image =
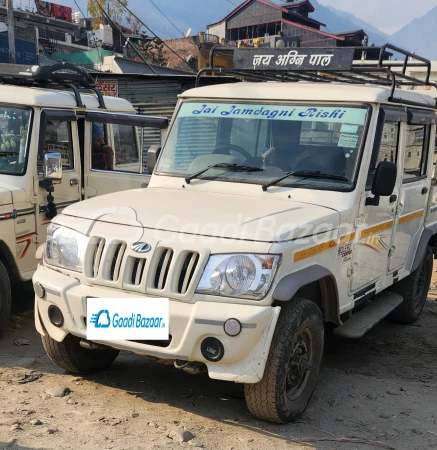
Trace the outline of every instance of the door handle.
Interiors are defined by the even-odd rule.
[[[78,179],[70,179],[70,186],[74,186],[79,184],[79,183]]]
[[[421,192],[423,196],[424,195],[428,193],[428,188],[426,187],[424,188],[423,188]]]
[[[389,199],[389,203],[393,203],[396,202],[397,198],[398,198],[396,194],[392,195],[391,195]]]

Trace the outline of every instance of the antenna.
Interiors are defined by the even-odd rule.
[[[192,28],[189,28],[185,34],[186,39],[187,38],[190,37],[191,31],[192,33]]]

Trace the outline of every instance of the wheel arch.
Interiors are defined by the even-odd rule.
[[[10,249],[5,242],[0,240],[0,261],[4,266],[8,274],[10,280],[11,286],[21,281],[20,273],[14,258]]]
[[[337,285],[335,278],[330,270],[320,265],[312,265],[285,276],[280,280],[273,293],[273,299],[277,302],[287,302],[296,297],[301,297],[312,301],[318,305],[322,312],[325,322],[331,322],[338,325],[342,324],[339,311],[339,297]]]
[[[418,268],[420,263],[423,259],[425,255],[426,249],[429,246],[433,247],[434,259],[437,259],[437,223],[425,228],[422,233],[416,252],[411,270],[411,273]]]

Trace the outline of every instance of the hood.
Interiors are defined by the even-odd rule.
[[[19,187],[9,184],[2,182],[0,185],[0,199],[1,205],[15,204],[22,203],[26,201],[26,194],[25,190]]]
[[[10,190],[3,188],[5,187],[0,186],[0,205],[8,205],[13,203],[13,198],[12,193]]]
[[[222,238],[239,239],[262,242],[276,242],[306,237],[338,228],[340,219],[339,212],[326,207],[291,200],[245,196],[237,194],[214,193],[187,189],[176,190],[159,188],[149,188],[120,192],[99,197],[72,205],[63,211],[64,215],[148,229]]]

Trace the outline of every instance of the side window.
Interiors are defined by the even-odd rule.
[[[405,183],[413,180],[426,174],[428,147],[429,126],[423,125],[407,125],[407,130],[405,151],[404,170],[403,179]]]
[[[400,126],[398,122],[388,121],[384,124],[381,141],[378,153],[375,162],[371,166],[369,172],[368,179],[366,185],[366,189],[369,190],[372,188],[373,178],[379,163],[383,161],[387,161],[397,163],[398,145]]]
[[[114,170],[114,150],[107,144],[108,140],[108,135],[107,128],[104,124],[95,122],[91,124],[91,145],[92,149],[91,156],[91,169],[100,170]]]
[[[47,124],[46,138],[44,144],[44,154],[49,153],[57,152],[61,154],[63,170],[69,170],[74,169],[74,165],[73,146],[71,125],[71,121],[63,121],[49,120]],[[42,169],[42,155],[38,154],[38,166]]]
[[[137,139],[136,130],[133,126],[113,124],[112,126],[114,135],[114,142],[115,164],[114,170],[118,171],[139,173],[141,172],[139,151],[137,143]]]

